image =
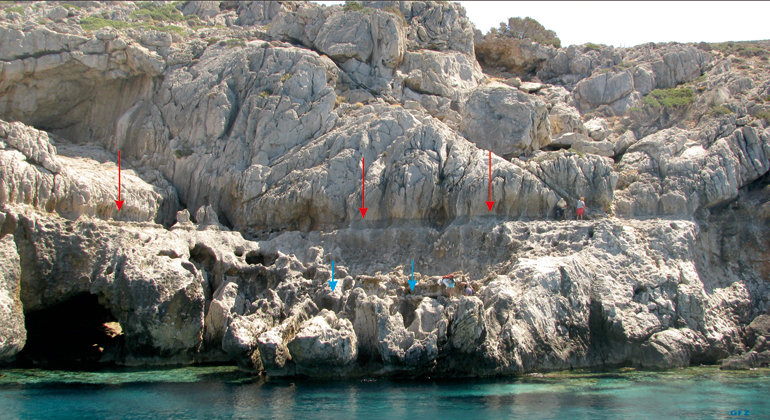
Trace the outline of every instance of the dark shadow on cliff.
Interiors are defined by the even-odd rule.
[[[97,295],[79,294],[58,305],[26,314],[25,324],[28,336],[25,348],[19,353],[17,361],[20,365],[50,368],[87,369],[112,364],[123,346],[123,336],[118,323],[109,310],[100,304]]]

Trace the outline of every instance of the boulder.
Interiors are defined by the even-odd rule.
[[[572,147],[573,144],[581,142],[589,142],[592,140],[584,134],[571,132],[561,133],[558,137],[553,138],[549,146],[556,148],[568,149]]]
[[[585,127],[579,112],[576,108],[562,102],[558,102],[552,106],[549,112],[549,118],[551,122],[551,134],[555,139],[565,134],[571,133],[584,134],[586,133]]]
[[[418,93],[441,96],[457,102],[478,86],[483,77],[477,63],[463,54],[449,51],[445,52],[422,50],[417,52],[406,52],[401,70],[405,74],[404,85],[408,88]]]
[[[322,310],[318,315],[302,323],[296,335],[288,344],[288,348],[298,369],[313,368],[327,369],[331,367],[342,367],[355,362],[357,355],[357,341],[353,326],[349,320],[337,318],[334,312]]]
[[[509,87],[496,86],[478,88],[471,93],[461,112],[462,117],[461,130],[466,137],[480,148],[505,156],[515,156],[530,153],[549,144],[551,126],[545,103],[541,100]]]
[[[48,12],[47,17],[52,20],[56,21],[64,18],[67,17],[68,12],[66,8],[59,6],[57,6],[50,11]]]
[[[688,329],[667,329],[667,330],[653,334],[649,341],[642,346],[642,354],[640,362],[644,367],[661,368],[666,368],[685,367],[690,365],[692,354],[699,351],[699,347],[703,346],[703,339],[696,333]]]
[[[637,142],[637,139],[633,131],[629,130],[625,132],[615,140],[613,149],[615,155],[621,155],[626,152],[628,148]]]
[[[519,84],[518,89],[526,93],[536,93],[540,91],[544,86],[542,83],[526,82]]]
[[[575,150],[576,152],[581,153],[593,154],[601,156],[610,157],[614,156],[614,145],[612,142],[604,140],[600,141],[584,140],[579,140],[574,142],[573,141],[571,148]]]
[[[262,360],[257,341],[260,336],[268,327],[258,314],[252,314],[244,317],[237,316],[230,322],[225,331],[222,340],[222,349],[231,357],[235,360],[241,370],[252,372],[259,372],[263,370]]]
[[[593,118],[584,124],[585,129],[588,135],[592,139],[596,141],[601,141],[606,139],[611,133],[609,126],[606,120],[602,118],[597,117]]]
[[[220,13],[220,5],[221,1],[190,1],[185,4],[181,11],[184,16],[196,15],[200,18],[212,18]]]
[[[634,88],[633,76],[631,72],[627,70],[615,73],[611,72],[603,73],[593,76],[578,83],[575,89],[575,99],[579,109],[584,112],[594,109],[603,104],[610,105],[617,114],[624,114],[625,108],[620,113],[613,104],[633,92]]]

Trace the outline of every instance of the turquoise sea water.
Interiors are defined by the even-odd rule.
[[[770,369],[742,372],[723,372],[713,367],[692,368],[663,372],[623,370],[596,372],[573,372],[490,380],[438,380],[420,381],[372,380],[326,381],[256,379],[238,372],[232,367],[188,367],[162,370],[116,370],[93,372],[78,372],[13,369],[0,370],[0,419],[394,419],[750,419],[770,419]]]

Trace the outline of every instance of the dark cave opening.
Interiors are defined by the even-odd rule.
[[[80,294],[52,307],[27,313],[25,317],[25,326],[27,330],[27,339],[25,347],[19,354],[17,360],[21,365],[51,368],[85,368],[114,363],[123,346],[123,335],[120,325],[109,310],[100,304],[97,296],[85,293]]]
[[[270,266],[274,264],[278,257],[277,254],[266,253],[268,254],[252,251],[245,255],[246,256],[245,260],[247,264],[254,265]]]

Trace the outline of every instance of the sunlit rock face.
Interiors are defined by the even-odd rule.
[[[0,362],[54,364],[62,360],[40,351],[55,336],[73,343],[67,363],[140,365],[231,363],[256,374],[334,378],[368,376],[487,376],[599,366],[675,367],[720,362],[725,369],[743,369],[767,364],[768,248],[770,137],[768,126],[770,82],[760,54],[738,60],[727,51],[673,43],[620,48],[590,45],[556,48],[521,39],[492,66],[484,46],[484,71],[477,60],[473,28],[460,5],[434,2],[370,2],[326,7],[308,2],[207,2],[143,4],[87,2],[69,9],[52,2],[5,15],[0,26]],[[575,221],[575,207],[583,199],[586,219]],[[557,202],[566,202],[566,221],[556,217]],[[454,272],[455,288],[448,288],[439,280]],[[137,23],[155,15],[155,29]],[[60,325],[55,335],[46,333],[45,325]]]

